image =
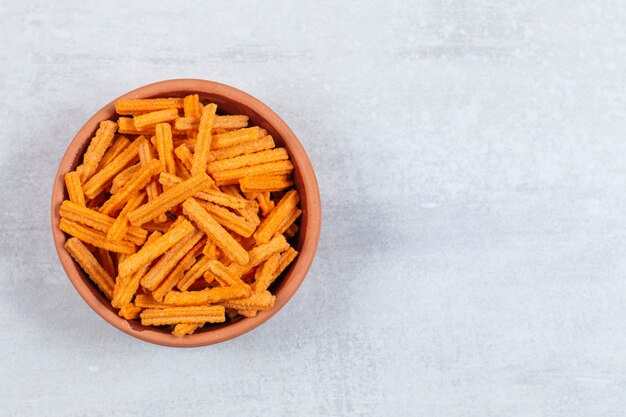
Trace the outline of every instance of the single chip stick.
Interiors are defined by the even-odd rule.
[[[193,155],[189,147],[185,144],[180,144],[174,151],[176,155],[183,165],[190,171],[192,170],[193,162]]]
[[[206,256],[205,256],[196,261],[186,272],[176,285],[181,291],[185,291],[198,279],[208,270],[208,262],[212,259]]]
[[[206,242],[206,238],[203,238],[199,241],[188,251],[171,272],[167,274],[167,276],[161,283],[152,293],[154,298],[159,301],[163,301],[164,295],[173,289],[183,277],[186,271],[196,263],[196,258],[201,252]]]
[[[79,239],[74,237],[67,240],[65,247],[73,258],[78,263],[88,276],[105,295],[109,299],[113,298],[112,297],[114,282],[110,275],[106,271],[98,262],[92,254]]]
[[[266,311],[273,307],[275,301],[275,297],[268,291],[263,291],[261,292],[253,292],[249,297],[242,299],[225,301],[220,303],[223,306],[227,308],[231,308],[239,310],[254,309]]]
[[[272,149],[250,154],[238,156],[237,157],[215,161],[208,164],[207,172],[211,174],[222,171],[237,169],[261,164],[289,159],[289,156],[285,148],[276,148]]]
[[[84,183],[93,176],[97,169],[99,163],[108,148],[111,144],[115,133],[117,129],[117,124],[109,120],[106,120],[101,122],[95,136],[91,141],[89,146],[83,157],[83,163],[76,168],[76,172],[79,173],[82,183]]]
[[[268,175],[285,175],[291,173],[293,170],[293,164],[288,160],[282,160],[284,161],[279,161],[230,170],[227,170],[214,173],[212,176],[218,186],[234,184],[238,184],[240,179],[247,176]]]
[[[235,129],[245,128],[248,124],[248,120],[249,120],[248,116],[242,115],[229,115],[225,116],[217,116],[214,123],[214,128]]]
[[[183,104],[184,116],[188,118],[194,118],[198,121],[200,119],[202,110],[202,105],[200,102],[198,94],[191,94],[193,95],[188,95],[184,97]]]
[[[165,171],[171,174],[175,174],[176,170],[173,157],[173,146],[171,126],[167,123],[160,123],[155,126],[156,134],[155,145],[160,160],[164,167]]]
[[[131,303],[129,303],[122,306],[121,307],[118,313],[118,315],[126,319],[126,320],[130,320],[139,318],[140,314],[143,310],[143,308],[137,306]]]
[[[100,248],[114,252],[121,253],[131,254],[135,253],[136,249],[135,245],[129,242],[125,241],[114,242],[106,238],[106,235],[102,232],[88,228],[65,218],[61,218],[59,226],[62,231],[70,235],[75,237],[84,242]]]
[[[131,275],[126,277],[118,275],[116,281],[114,289],[114,295],[111,303],[113,307],[118,308],[123,305],[131,302],[136,293],[139,288],[139,281],[148,270],[151,264],[147,264]],[[159,232],[153,232],[146,241],[146,246],[155,242],[158,238],[163,235]],[[118,263],[122,263],[124,259],[120,259]]]
[[[296,190],[292,190],[287,192],[276,206],[261,223],[254,234],[254,236],[258,244],[267,243],[274,235],[283,223],[290,215],[292,211],[300,201],[298,192]]]
[[[223,306],[196,306],[192,307],[171,307],[159,309],[147,309],[140,314],[143,325],[169,325],[183,323],[217,323],[225,321],[225,311]]]
[[[221,249],[228,258],[242,265],[246,265],[249,259],[247,252],[195,199],[189,198],[183,204],[183,211],[191,220],[195,222],[199,229],[206,233],[208,237]]]
[[[124,136],[119,135],[113,142],[104,155],[100,161],[98,167],[97,171],[98,171],[107,165],[125,149],[131,144],[130,140]]]
[[[133,119],[134,124],[136,129],[140,131],[146,129],[147,127],[155,125],[159,123],[167,122],[175,120],[178,116],[178,110],[174,108],[170,109],[166,109],[143,114],[135,116]]]
[[[221,225],[225,228],[230,230],[244,237],[251,237],[255,230],[255,225],[249,223],[242,217],[232,212],[227,209],[211,203],[209,202],[203,202],[202,205],[207,212]]]
[[[120,153],[117,157],[101,170],[95,174],[83,185],[83,190],[87,198],[91,199],[100,193],[109,181],[129,165],[138,160],[138,154],[139,146],[142,142],[148,140],[143,137],[136,138],[122,153]]]
[[[85,199],[81,183],[80,176],[76,171],[73,171],[66,173],[64,179],[69,198],[73,202],[82,206],[85,206]]]
[[[220,262],[217,260],[210,260],[208,263],[208,270],[216,276],[223,285],[228,286],[241,286],[246,285],[240,278],[239,276],[231,274],[231,271]]]
[[[199,191],[203,191],[211,187],[212,181],[206,173],[202,172],[165,191],[155,199],[143,205],[129,214],[129,218],[132,224],[138,226],[148,222],[189,198]]]
[[[199,122],[199,118],[193,117],[178,117],[174,122],[174,128],[178,130],[185,131],[192,131],[190,130],[196,131],[198,130]]]
[[[145,192],[142,191],[138,192],[128,200],[122,209],[110,228],[107,232],[107,238],[113,241],[121,241],[126,234],[129,226],[128,213],[141,205],[146,196]]]
[[[211,103],[203,108],[198,131],[194,153],[191,174],[195,175],[201,172],[206,172],[208,159],[212,141],[211,129],[216,115],[215,115],[217,107],[215,104]]]
[[[231,276],[240,277],[247,274],[255,267],[267,259],[273,254],[277,252],[281,252],[289,248],[289,244],[283,235],[273,238],[269,243],[258,245],[249,252],[249,260],[248,264],[242,266],[234,263],[228,266],[228,272]]]
[[[264,262],[258,267],[255,276],[255,280],[252,286],[253,292],[261,292],[267,290],[274,280],[275,278],[274,273],[277,269],[279,265],[281,255],[278,253],[276,253],[271,256]]]
[[[166,308],[171,307],[154,299],[152,295],[148,294],[138,294],[134,300],[135,305],[139,306],[145,309]]]
[[[197,230],[186,237],[180,240],[177,244],[170,248],[148,272],[144,276],[141,281],[142,287],[151,291],[154,291],[166,278],[169,273],[175,268],[178,263],[194,246],[202,238],[203,233]]]
[[[141,166],[147,165],[150,161],[154,159],[152,149],[149,142],[145,141],[140,145],[139,150],[139,157]],[[157,198],[160,193],[160,187],[158,182],[156,179],[152,179],[146,187],[146,191],[148,196],[148,201],[151,201]],[[167,221],[165,214],[161,214],[153,220],[157,223],[162,223]]]
[[[118,174],[113,179],[110,190],[111,195],[117,193],[128,181],[134,177],[136,173],[140,170],[141,166],[138,162],[135,164],[130,166],[122,171]]]
[[[107,272],[111,277],[115,277],[117,274],[116,270],[116,266],[112,256],[110,252],[101,248],[96,248],[97,257],[100,263]]]
[[[183,98],[157,98],[155,99],[124,99],[118,100],[115,104],[116,113],[124,115],[131,115],[147,113],[167,109],[178,109],[183,108]]]
[[[274,176],[247,176],[240,179],[239,182],[242,192],[272,192],[281,191],[293,186],[294,182],[289,175],[278,175]]]
[[[220,160],[237,157],[237,156],[259,152],[265,150],[274,148],[275,144],[271,135],[267,135],[256,140],[218,149],[213,149],[210,153],[209,160]]]
[[[178,323],[174,328],[172,334],[177,337],[182,337],[186,335],[192,335],[196,330],[204,325],[204,323]]]
[[[147,184],[150,183],[152,177],[163,171],[163,166],[160,161],[155,159],[145,165],[140,167],[139,171],[115,194],[110,197],[104,204],[99,211],[104,214],[110,215],[119,211],[130,198],[139,191],[146,187]]]
[[[212,149],[221,149],[243,144],[257,140],[260,136],[258,126],[247,128],[245,128],[228,132],[214,136],[212,144]]]
[[[188,306],[208,304],[213,304],[224,301],[238,299],[247,297],[251,295],[251,290],[249,285],[242,285],[241,286],[219,287],[207,289],[199,291],[187,291],[183,292],[171,291],[165,295],[165,304],[176,306]]]
[[[182,222],[157,239],[153,244],[143,246],[137,253],[130,256],[118,265],[118,272],[120,276],[126,276],[130,275],[163,254],[170,248],[178,243],[182,239],[190,234],[195,230],[192,224],[188,220],[183,220]]]
[[[302,210],[301,210],[296,207],[294,207],[290,213],[285,219],[278,229],[276,231],[274,235],[275,236],[283,234],[289,229],[300,216],[302,214]]]
[[[273,210],[275,206],[274,202],[271,200],[269,192],[262,192],[256,198],[260,208],[263,215],[263,216],[267,216],[269,212]]]

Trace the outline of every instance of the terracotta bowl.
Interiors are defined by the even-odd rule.
[[[64,185],[63,175],[76,167],[100,121],[115,117],[114,104],[117,99],[104,106],[80,129],[69,145],[60,163],[55,179],[52,193],[51,210],[52,233],[57,252],[63,267],[76,290],[92,309],[114,327],[141,340],[161,345],[179,347],[194,347],[218,343],[241,335],[264,323],[280,310],[293,296],[303,281],[313,261],[320,235],[321,219],[321,209],[319,192],[316,177],[309,159],[297,137],[280,117],[260,101],[246,93],[226,85],[210,81],[194,79],[177,79],[159,82],[141,87],[118,98],[142,98],[184,96],[191,93],[198,93],[203,101],[208,100],[216,103],[221,110],[229,114],[243,114],[249,116],[251,124],[265,128],[273,137],[278,145],[286,148],[295,167],[294,176],[296,187],[300,194],[303,213],[300,220],[300,228],[295,247],[300,253],[292,265],[273,286],[273,292],[276,296],[275,307],[268,311],[261,312],[255,318],[241,318],[218,325],[208,325],[191,335],[180,338],[173,336],[166,328],[144,327],[136,320],[128,321],[118,315],[103,295],[90,281],[64,248],[67,237],[59,228],[59,208],[62,201],[67,198]]]

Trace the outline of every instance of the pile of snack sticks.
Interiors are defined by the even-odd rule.
[[[239,315],[251,317],[274,306],[275,296],[267,290],[299,253],[288,242],[298,231],[297,220],[302,213],[292,177],[293,167],[286,149],[275,146],[274,139],[262,128],[248,125],[248,117],[241,115],[219,115],[216,104],[201,102],[197,93],[180,98],[135,99],[119,100],[115,106],[119,118],[101,122],[79,165],[65,176],[68,198],[59,208],[61,230],[71,236],[64,245],[70,254],[124,319],[139,319],[145,326],[173,326],[172,334],[182,337],[209,323],[219,323]]]

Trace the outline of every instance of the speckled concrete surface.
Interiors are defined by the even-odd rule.
[[[4,105],[0,115],[0,202],[0,321],[0,415],[62,417],[148,415],[345,416],[623,416],[626,381],[626,259],[626,139],[626,8],[622,1],[367,1],[346,5],[331,1],[297,2],[110,2],[0,2],[0,91]],[[290,304],[262,328],[230,342],[201,349],[179,350],[148,345],[116,331],[94,314],[70,286],[55,255],[49,229],[49,199],[53,174],[69,140],[93,112],[121,93],[156,80],[191,77],[218,80],[248,91],[277,111],[299,136],[316,167],[323,201],[324,224],[318,255],[309,276]]]

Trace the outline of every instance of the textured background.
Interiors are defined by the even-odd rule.
[[[326,416],[623,416],[626,364],[625,344],[626,158],[626,8],[623,1],[362,1],[349,6],[333,1],[265,2],[37,2],[0,0],[0,94],[4,102],[0,116],[0,281],[0,415],[93,416],[162,415]],[[316,169],[322,195],[324,223],[318,254],[310,274],[293,300],[267,324],[236,340],[206,348],[179,350],[149,345],[118,332],[94,314],[71,287],[58,262],[49,231],[49,202],[52,179],[68,141],[94,112],[117,95],[153,81],[182,77],[206,78],[237,86],[262,100],[283,117],[301,139]]]

